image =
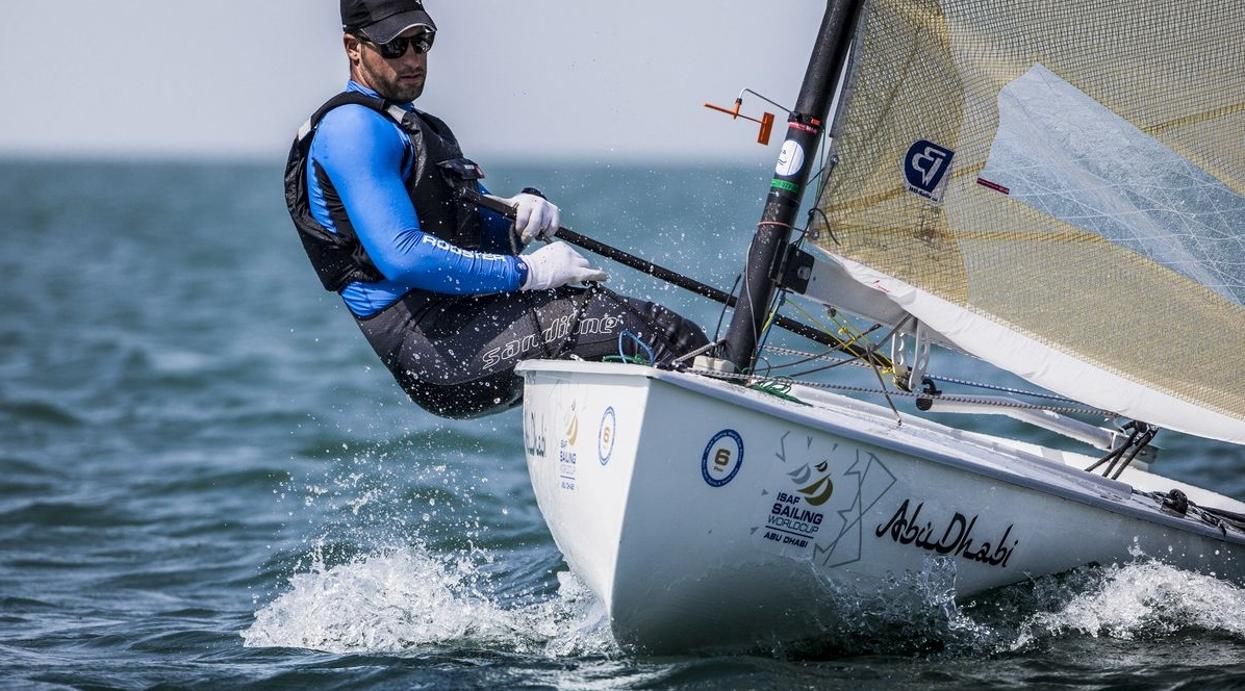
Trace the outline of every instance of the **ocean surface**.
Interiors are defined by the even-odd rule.
[[[728,656],[644,657],[618,649],[591,594],[570,575],[540,516],[526,475],[518,413],[470,422],[439,421],[410,404],[380,365],[336,296],[321,292],[285,215],[278,165],[124,164],[0,161],[0,593],[0,685],[18,688],[273,687],[296,688],[976,688],[1024,684],[1049,687],[1205,688],[1245,684],[1245,588],[1153,563],[1109,565],[1031,581],[958,605],[933,591],[926,606],[897,622],[860,620],[821,646],[782,647],[760,644]],[[564,207],[566,224],[729,290],[757,217],[768,177],[762,168],[652,168],[601,165],[490,170],[490,185],[500,191],[538,185]],[[1169,434],[1159,471],[1245,499],[1245,452]],[[713,329],[719,308],[624,269],[610,266],[615,287],[669,303]],[[950,371],[982,377],[972,364],[954,363]],[[1011,434],[1005,422],[982,428]]]

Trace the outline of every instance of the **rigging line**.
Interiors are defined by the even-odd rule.
[[[764,377],[768,379],[772,376],[772,370],[773,368],[769,360],[762,355],[758,354],[757,359],[758,363],[760,362],[764,362],[766,368]]]
[[[761,344],[754,349],[754,358],[759,357],[764,341],[772,324],[777,318],[777,308],[775,304],[784,291],[779,288],[766,309],[772,309],[766,322],[762,327],[760,332],[757,331],[755,319],[752,323],[753,334],[753,343]],[[752,303],[752,293],[747,288],[748,280],[746,271],[741,275],[743,279],[743,287],[740,295],[747,295],[751,312],[756,313],[756,305]],[[795,231],[794,227],[789,224],[776,221],[763,221],[757,223],[757,229],[765,227],[774,227],[785,228]]]
[[[1171,489],[1166,493],[1155,491],[1139,491],[1135,490],[1137,494],[1148,497],[1157,502],[1161,509],[1169,510],[1178,514],[1187,516],[1191,514],[1206,524],[1219,529],[1223,535],[1227,536],[1227,528],[1231,528],[1238,532],[1245,532],[1245,515],[1211,507],[1198,505],[1179,489]]]
[[[948,377],[942,377],[927,374],[926,377],[937,382],[971,387],[1039,398],[1069,402],[1077,402],[1073,399],[1050,393],[1042,393],[998,385],[964,380]]]
[[[719,340],[721,336],[720,332],[723,324],[725,315],[729,305],[729,300],[722,303],[722,308],[720,312],[719,319],[714,334],[715,341]],[[737,274],[735,280],[729,293],[729,297],[734,297],[735,291],[739,288],[740,282],[742,278],[742,274]]]
[[[845,358],[837,357],[830,351],[823,353],[811,353],[769,345],[768,350],[776,354],[802,358],[795,361],[774,365],[773,370],[779,370],[817,361],[830,361],[830,365],[783,376],[796,378],[830,370],[843,365],[851,365],[857,367],[868,367],[859,357]],[[934,381],[1008,393],[1018,395],[1072,403],[1079,403],[1074,399],[1051,394],[1044,394],[1025,390],[945,377],[925,376]],[[875,324],[865,334],[881,328],[881,324]],[[1113,413],[1107,413],[1106,417],[1114,417]]]
[[[831,315],[831,318],[839,330],[839,333],[850,336],[850,339],[847,341],[848,345],[853,345],[865,338],[866,333],[856,331],[852,324],[848,321],[839,317],[838,315]],[[893,369],[893,363],[887,359],[887,369]],[[868,330],[871,333],[873,329]]]
[[[881,373],[874,359],[875,351],[878,346],[875,343],[865,350],[868,363],[877,378],[882,390],[882,394],[885,398],[896,418],[897,425],[902,426],[903,421],[887,388]],[[900,328],[906,324],[908,320],[906,318],[890,332],[881,342],[885,342],[899,332]]]
[[[839,342],[845,346],[853,346],[867,334],[871,334],[881,324],[875,325],[864,332],[855,332],[852,322],[842,319],[836,313],[829,313],[830,321],[834,322],[835,329],[833,330],[826,326],[806,310],[802,309],[797,304],[797,308],[805,316],[814,321],[828,331],[837,331],[838,333],[852,336],[846,342],[838,338]],[[890,361],[886,360],[888,368]]]
[[[818,191],[813,203],[813,208],[819,206],[825,190],[825,180],[822,179],[828,171],[824,157],[821,166],[811,179],[809,185],[819,185]]]
[[[757,360],[765,359],[767,371],[767,375],[772,369],[772,365],[767,358],[763,357],[765,347],[771,332],[771,328],[777,319],[779,311],[785,299],[786,291],[779,289],[772,299],[768,318],[762,328],[761,337],[759,338],[755,356]]]
[[[1085,472],[1093,472],[1098,468],[1104,464],[1109,464],[1104,473],[1104,477],[1110,473],[1119,457],[1123,455],[1136,441],[1141,432],[1139,428],[1135,427],[1129,437],[1123,444],[1107,453],[1104,457],[1100,459],[1085,469]]]
[[[1131,451],[1128,456],[1124,458],[1119,468],[1110,478],[1114,480],[1118,479],[1122,474],[1126,468],[1128,468],[1141,451],[1152,442],[1158,431],[1156,427],[1147,427],[1134,448]]]
[[[679,356],[670,362],[673,365],[677,365],[686,360],[691,359],[708,352],[716,347],[721,345],[724,341],[718,340],[709,343],[701,347]]]
[[[771,346],[768,349],[775,354],[800,357],[801,359],[776,365],[775,369],[789,368],[812,362],[823,361],[829,361],[841,364],[855,364],[861,366],[865,366],[858,362],[858,358],[845,358],[835,357],[832,350],[821,354],[807,353]],[[870,331],[880,327],[880,325],[875,325]]]
[[[834,359],[834,354],[839,351],[836,349],[829,349],[823,352],[815,353],[791,349],[779,346],[770,346],[769,349],[776,354],[802,358],[789,363],[785,363],[784,366],[792,366],[818,360]],[[881,327],[880,323],[869,328],[865,333],[871,333]]]
[[[863,350],[863,355],[868,357],[868,364],[859,365],[871,367],[880,378],[881,374],[877,367],[877,359],[882,358],[887,364],[886,370],[892,373],[895,372],[893,361],[877,354],[876,350],[881,344],[870,343],[869,347]],[[857,359],[866,359],[860,353],[850,360],[840,361],[830,365],[787,376],[792,378],[801,377],[829,370],[845,364],[853,363]],[[903,320],[893,328],[885,337],[880,340],[882,344],[894,337],[911,319],[910,317]],[[883,392],[885,396],[886,383],[882,382]],[[882,325],[876,325],[868,331],[872,331]],[[859,350],[852,345],[852,350]]]
[[[761,359],[773,325],[777,320],[781,308],[785,301],[787,291],[779,287],[772,298],[768,307],[768,316],[755,340],[757,344],[755,359]],[[784,228],[796,232],[801,232],[789,224],[776,221],[762,221],[757,224],[758,229],[764,227],[775,227]],[[767,372],[772,370],[772,365],[766,359]]]
[[[805,309],[797,302],[793,300],[791,304],[809,319],[813,321],[815,326],[819,328],[827,335],[836,341],[836,349],[857,358],[863,358],[866,352],[856,346],[855,339],[850,342],[839,339],[834,330],[828,327],[815,316]],[[886,369],[893,369],[893,363],[888,357],[874,353],[872,357]],[[872,327],[865,333],[871,333],[882,325],[876,325],[876,327]]]
[[[789,229],[793,231],[799,231],[795,227],[790,224],[777,221],[762,221],[757,224],[758,228],[770,226]]]
[[[881,386],[888,405],[889,405],[896,418],[897,425],[902,426],[903,420],[899,413],[895,404],[889,393],[886,389],[886,385],[881,373],[871,356],[868,361]],[[872,348],[870,348],[870,353],[872,352]]]
[[[870,343],[870,347],[862,350],[853,346],[847,346],[851,349],[845,351],[853,354],[855,359],[868,359],[868,364],[863,366],[868,366],[876,368],[875,359],[880,358],[887,364],[887,368],[894,372],[894,364],[892,360],[876,353],[876,348],[880,346]],[[882,344],[893,338],[912,318],[908,317],[892,328],[888,334],[880,340]],[[803,373],[789,376],[796,377],[830,369],[838,365],[834,365]]]
[[[787,369],[809,363],[821,361],[832,363],[827,365],[786,376],[796,377],[807,376],[839,367],[843,365],[850,365],[861,368],[870,367],[863,360],[862,356],[855,356],[848,358],[833,357],[829,352],[821,355],[814,355],[795,361],[776,365],[774,370]],[[772,349],[776,354],[783,354]]]
[[[821,161],[820,167],[810,184],[817,184],[817,193],[809,210],[805,227],[802,231],[801,243],[809,236],[817,213],[821,214],[824,220],[826,228],[835,243],[840,244],[829,227],[829,220],[821,206],[828,184],[831,158],[830,151],[833,141],[828,127],[824,130],[820,149]]]
[[[821,146],[821,163],[817,178],[821,178],[824,174],[825,178],[821,180],[815,197],[813,201],[813,208],[820,208],[823,199],[825,194],[829,176],[829,166],[831,158],[830,151],[833,141],[830,131],[833,127],[833,120],[823,131]]]
[[[830,219],[823,209],[818,205],[810,208],[808,226],[811,230],[816,215],[820,213],[826,232],[832,241],[837,245],[841,245],[841,243],[831,228]],[[817,239],[815,233],[813,239]]]
[[[840,359],[835,361],[831,364],[820,367],[791,374],[783,375],[790,378],[795,379],[812,375],[828,371],[844,365],[850,365],[865,368],[870,367],[859,357],[854,357],[847,359]]]
[[[834,331],[823,323],[819,318],[808,311],[798,302],[793,300],[791,304],[809,319],[819,328],[828,334],[833,335]],[[841,345],[845,345],[840,341]]]
[[[774,298],[769,316],[762,330],[762,338],[758,347],[758,357],[765,348],[773,325],[777,319],[778,314],[786,300],[786,290],[779,290]]]
[[[967,396],[943,395],[938,398],[945,401],[1019,410],[1041,410],[1060,413],[1076,414],[1111,415],[1108,411],[1088,408],[1051,406],[1021,402],[999,401],[995,399],[983,399]],[[782,377],[775,381],[790,381],[799,386],[830,391],[880,395],[887,394],[887,390],[852,385],[802,381],[796,381],[790,377]],[[712,370],[693,368],[687,372],[715,379],[729,379],[756,383],[765,381],[765,378],[754,375],[726,373]],[[914,399],[930,397],[926,393],[889,390],[891,396]]]
[[[749,288],[748,270],[745,270],[742,275],[742,281],[740,295],[741,298],[746,297],[748,301],[748,310],[750,315],[754,315],[757,311],[756,306],[753,302],[753,297],[752,292]],[[760,339],[760,335],[757,331],[756,320],[754,318],[749,319],[752,332],[752,342],[757,343]],[[755,349],[750,355],[750,359],[754,358],[757,353]],[[751,256],[751,245],[748,252]],[[732,323],[734,323],[734,317]]]

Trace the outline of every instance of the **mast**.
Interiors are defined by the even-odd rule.
[[[768,309],[776,290],[774,275],[788,248],[791,233],[810,174],[817,159],[817,149],[848,51],[859,8],[863,0],[829,0],[795,108],[790,117],[788,130],[764,210],[749,250],[739,302],[733,314],[721,355],[735,366],[736,371],[750,371],[755,359],[758,342],[768,316]]]

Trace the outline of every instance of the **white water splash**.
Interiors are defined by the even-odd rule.
[[[294,647],[343,654],[417,654],[443,648],[479,648],[558,657],[613,654],[615,650],[602,609],[583,584],[567,574],[559,574],[560,588],[556,599],[508,609],[497,604],[471,584],[478,578],[477,566],[467,559],[434,558],[422,546],[373,554],[330,568],[318,567],[290,578],[290,589],[256,613],[254,623],[241,634],[247,647]]]
[[[1021,622],[1012,641],[1002,648],[1009,651],[1022,649],[1039,640],[1074,634],[1130,640],[1139,637],[1153,638],[1188,630],[1221,633],[1245,639],[1245,589],[1211,576],[1188,572],[1157,562],[1150,561],[1106,568],[1092,572],[1092,583],[1075,588],[1076,592],[1055,595],[1052,609],[1030,615]]]
[[[1137,561],[1104,567],[1088,567],[1057,576],[1048,576],[996,590],[966,602],[954,600],[955,564],[945,559],[929,559],[922,571],[887,580],[879,593],[864,594],[825,583],[831,603],[819,610],[821,635],[793,646],[777,645],[770,650],[780,657],[793,653],[806,657],[896,654],[974,659],[1026,651],[1044,642],[1081,637],[1155,640],[1179,634],[1196,633],[1229,636],[1245,643],[1245,588],[1211,576],[1182,570],[1136,554]]]
[[[544,602],[509,607],[501,605],[472,585],[481,579],[480,566],[464,557],[438,557],[419,546],[375,553],[335,567],[318,566],[290,578],[290,589],[256,613],[254,623],[241,634],[247,647],[293,647],[342,654],[416,655],[444,649],[480,649],[556,658],[620,655],[611,636],[603,608],[579,580],[561,572],[558,595]],[[949,584],[926,573],[918,582],[892,583],[909,597],[888,600],[894,607],[878,609],[876,601],[851,618],[832,617],[839,623],[824,632],[840,654],[927,649],[931,643],[953,657],[1014,653],[1050,639],[1080,636],[1153,639],[1189,630],[1226,634],[1245,641],[1245,589],[1207,575],[1196,574],[1152,561],[1081,570],[1061,577],[1050,577],[997,591],[976,602],[955,604]],[[783,646],[773,648],[781,657]]]

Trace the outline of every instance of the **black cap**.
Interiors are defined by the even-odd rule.
[[[388,43],[405,31],[418,26],[425,26],[429,31],[436,32],[436,26],[419,0],[341,0],[341,17],[344,31],[361,31],[367,38],[376,43]]]

